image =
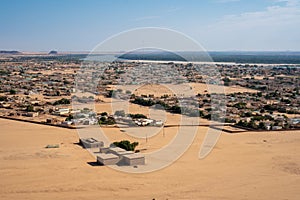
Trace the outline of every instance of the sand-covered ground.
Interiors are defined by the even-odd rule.
[[[136,95],[140,96],[141,95],[152,95],[156,97],[160,97],[164,95],[168,95],[172,96],[174,95],[178,97],[183,96],[188,94],[192,94],[197,95],[198,93],[203,94],[211,93],[228,94],[242,92],[247,92],[254,93],[259,92],[256,90],[238,86],[223,86],[215,85],[200,83],[189,83],[187,84],[180,84],[176,85],[172,84],[164,84],[158,85],[158,84],[136,85],[115,85],[109,86],[113,89],[122,89],[124,92],[128,90],[135,94]]]
[[[183,156],[172,165],[159,171],[145,174],[130,174],[117,171],[105,166],[94,166],[94,158],[85,150],[76,144],[78,137],[76,130],[72,130],[0,119],[1,132],[0,130],[0,199],[86,199],[167,199],[246,199],[290,199],[299,199],[300,177],[300,131],[281,132],[229,134],[223,133],[213,151],[205,159],[199,160],[198,155],[200,146],[204,138],[207,128],[201,126],[193,143]],[[151,139],[146,143],[141,141],[139,148],[150,146],[154,149],[164,145],[170,138],[176,129],[171,127],[165,131],[165,138],[160,134]],[[105,131],[112,140],[122,139],[125,134],[114,128],[107,128]],[[44,149],[47,144],[60,144],[60,148],[54,149]],[[131,138],[127,136],[123,138]]]

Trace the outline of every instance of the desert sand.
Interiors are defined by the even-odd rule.
[[[72,130],[0,119],[1,130],[0,151],[0,199],[113,199],[215,199],[290,199],[299,199],[300,175],[300,131],[281,132],[229,134],[223,132],[214,150],[205,158],[199,161],[198,156],[200,146],[208,127],[200,127],[193,143],[180,159],[170,166],[161,170],[145,174],[130,174],[117,171],[105,166],[95,166],[95,160],[91,154],[77,145],[78,137],[76,130]],[[165,130],[165,137],[159,134],[152,138],[146,143],[141,141],[139,148],[147,148],[147,144],[153,148],[158,148],[169,140],[175,129],[170,128]],[[112,140],[124,138],[130,138],[116,128],[107,128],[106,132]],[[60,144],[60,148],[54,149],[44,149],[47,144]]]
[[[109,86],[113,89],[121,89],[124,91],[128,90],[132,92],[136,95],[138,96],[143,95],[148,95],[150,94],[156,97],[160,97],[164,95],[168,95],[172,96],[174,95],[179,97],[184,95],[189,94],[197,95],[198,93],[202,94],[213,93],[228,94],[241,92],[245,92],[254,93],[258,92],[257,90],[245,88],[246,87],[234,86],[223,86],[215,85],[200,83],[189,83],[187,84],[180,84],[176,85],[172,84],[159,84],[137,85],[115,85]]]

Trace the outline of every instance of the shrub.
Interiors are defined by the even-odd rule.
[[[72,121],[70,120],[74,119],[73,115],[69,115],[65,120],[66,121]]]
[[[114,90],[108,90],[105,96],[109,98],[113,97],[115,92]]]
[[[130,117],[134,119],[143,118],[143,119],[147,119],[147,117],[145,115],[141,114],[129,114]]]
[[[99,122],[98,120],[99,125],[112,125],[116,123],[114,119],[115,118],[109,117],[107,117],[107,118],[103,116],[99,119]]]
[[[12,89],[8,92],[12,95],[16,94],[16,90]]]
[[[5,96],[0,96],[0,101],[7,101],[7,97]]]
[[[240,102],[233,105],[233,107],[235,107],[239,109],[245,109],[246,107],[246,103],[242,102]]]
[[[107,112],[103,112],[99,114],[102,116],[107,116],[109,114]]]
[[[32,105],[28,105],[26,108],[26,111],[29,112],[34,112],[34,107]]]
[[[69,99],[61,98],[63,99],[58,100],[53,103],[53,105],[66,104],[70,104],[71,103]]]
[[[119,142],[114,142],[113,145],[114,145],[121,148],[126,150],[129,151],[134,151],[136,147],[137,147],[139,143],[137,142],[129,143],[131,142],[127,140],[123,140]]]

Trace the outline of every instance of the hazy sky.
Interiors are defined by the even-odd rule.
[[[209,0],[205,1],[195,0],[178,1],[174,0],[97,0],[0,0],[0,49],[7,50],[34,51],[48,51],[54,49],[60,51],[89,51],[102,41],[111,36],[125,30],[141,27],[160,27],[173,29],[181,32],[195,39],[207,50],[289,50],[300,51],[300,0]]]

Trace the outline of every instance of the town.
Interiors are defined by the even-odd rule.
[[[89,69],[83,68],[79,58],[67,59],[63,57],[50,56],[46,59],[33,57],[3,57],[1,61],[0,82],[1,86],[0,97],[0,113],[2,117],[24,120],[65,127],[74,127],[84,125],[113,125],[120,122],[128,125],[147,126],[162,126],[164,122],[154,119],[150,119],[142,113],[131,114],[120,111],[113,113],[109,113],[105,110],[98,113],[89,108],[73,109],[71,102],[84,105],[90,102],[101,103],[104,98],[118,98],[122,100],[128,100],[130,103],[148,107],[158,105],[167,112],[223,122],[249,131],[254,130],[287,130],[300,128],[299,92],[300,68],[294,65],[279,65],[217,64],[213,68],[209,68],[208,64],[178,63],[171,62],[157,63],[118,61],[110,63],[102,63],[88,62]],[[194,97],[186,94],[173,94],[160,88],[155,93],[150,90],[140,91],[131,91],[129,86],[144,85],[156,86],[161,85],[180,85],[189,84],[197,93]],[[198,91],[199,86],[206,85],[216,87],[224,87],[224,92],[218,93],[208,87]],[[76,90],[86,92],[88,96],[76,96]],[[226,114],[221,114],[222,110],[218,109],[217,106],[226,107]],[[78,86],[74,87],[75,81]],[[26,58],[26,62],[21,61]]]

